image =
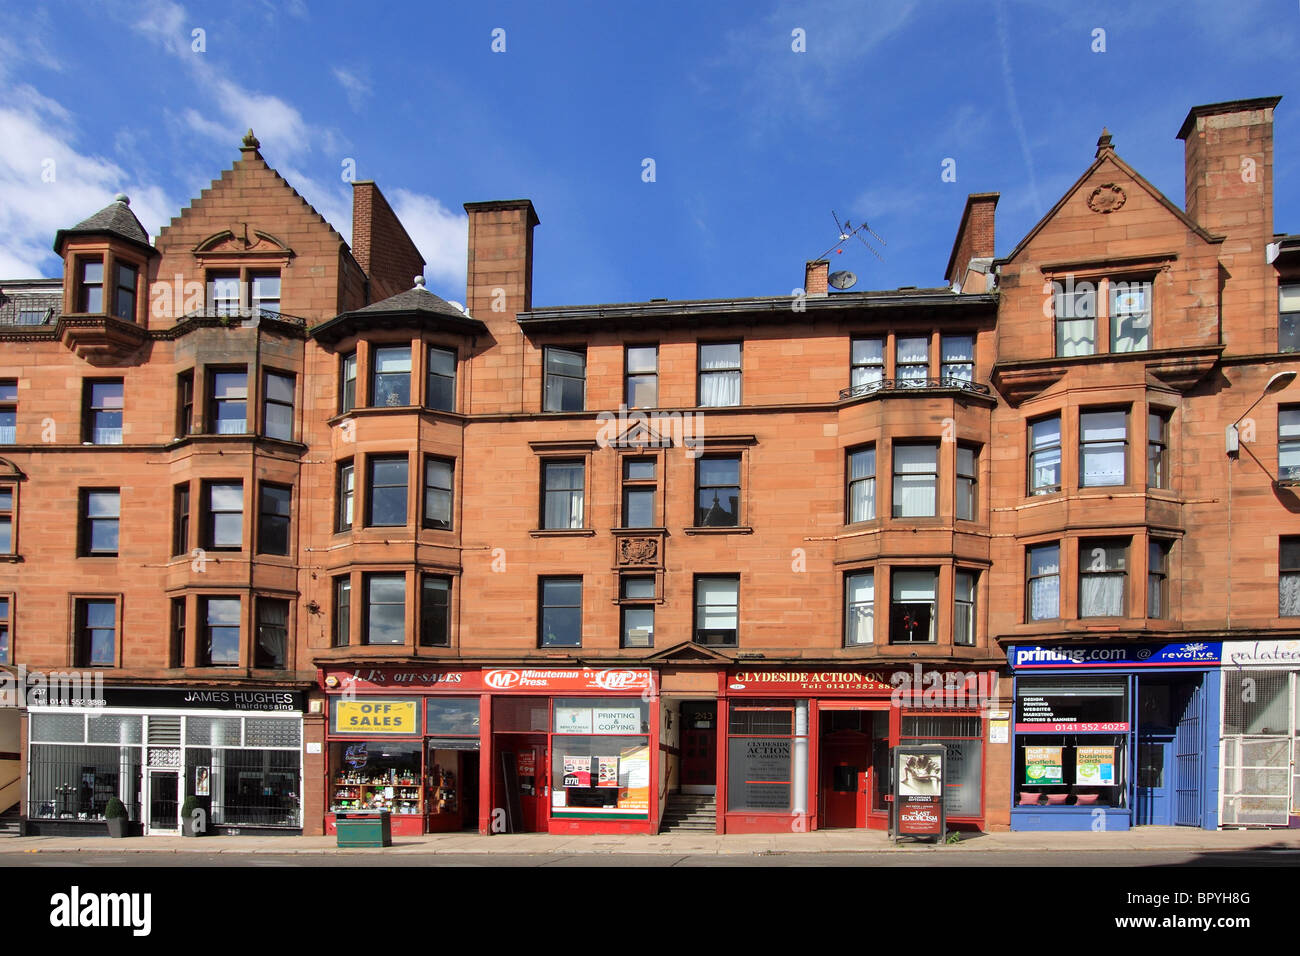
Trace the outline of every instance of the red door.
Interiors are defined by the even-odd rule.
[[[549,816],[548,809],[550,795],[546,735],[511,735],[499,735],[498,750],[514,766],[520,816],[514,826],[515,832],[547,832]],[[498,782],[498,786],[505,786],[503,779]]]
[[[682,706],[682,719],[683,723],[681,741],[682,754],[681,785],[683,792],[713,792],[716,788],[716,706],[714,702],[697,703],[684,702]]]
[[[821,782],[823,825],[828,828],[860,828],[866,826],[871,779],[868,740],[859,734],[850,739],[824,739],[821,760],[823,770]]]

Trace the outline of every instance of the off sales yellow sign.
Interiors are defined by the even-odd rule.
[[[409,700],[373,700],[334,701],[334,732],[338,734],[371,733],[398,735],[415,735],[419,734],[418,702]]]

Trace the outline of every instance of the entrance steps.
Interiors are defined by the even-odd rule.
[[[692,831],[716,832],[716,796],[712,794],[705,795],[689,794],[669,794],[660,833]]]
[[[21,819],[18,805],[0,814],[0,838],[9,837],[17,837],[21,835],[20,830],[20,823]]]

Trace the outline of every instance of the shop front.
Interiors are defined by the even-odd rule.
[[[1226,827],[1300,827],[1300,641],[1224,641],[1222,655],[1223,702],[1221,732],[1222,764],[1221,826]]]
[[[888,829],[890,748],[909,743],[943,744],[948,752],[949,777],[944,800],[948,818],[955,827],[984,828],[985,710],[995,694],[997,672],[918,666],[885,670],[785,671],[734,669],[722,676],[718,704],[718,799],[724,832],[785,832],[835,828]]]
[[[1220,644],[1200,642],[1057,647],[1015,646],[1007,652],[1014,676],[1014,759],[1012,765],[1011,829],[1016,830],[1123,830],[1142,825],[1180,825],[1214,829],[1218,820],[1219,680]]]
[[[321,678],[329,703],[326,832],[334,832],[335,813],[355,809],[389,809],[395,835],[477,828],[482,833],[521,832],[650,832],[654,797],[650,783],[657,771],[650,728],[658,716],[653,673],[647,669],[578,667],[450,669],[373,668],[325,670]]]
[[[303,693],[276,689],[147,688],[105,687],[100,698],[80,702],[80,706],[29,704],[27,719],[25,833],[107,835],[104,820],[108,801],[116,796],[128,811],[132,832],[148,835],[179,835],[183,806],[192,797],[206,831],[217,834],[301,834]]]

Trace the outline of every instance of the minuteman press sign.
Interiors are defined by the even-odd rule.
[[[483,670],[483,685],[492,691],[511,692],[562,692],[583,691],[639,694],[654,687],[653,674],[649,669],[584,667],[565,669],[492,668]]]

